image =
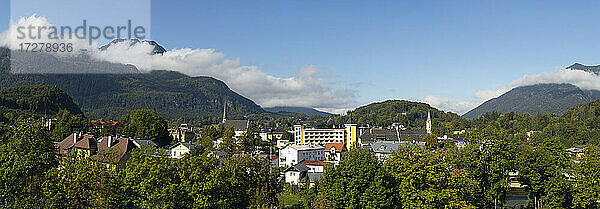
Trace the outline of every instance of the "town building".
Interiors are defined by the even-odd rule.
[[[138,148],[134,143],[132,139],[118,136],[105,136],[101,137],[98,143],[98,149],[97,154],[90,158],[97,160],[101,162],[112,164],[118,164],[126,161],[129,157],[129,155],[133,149]]]
[[[407,142],[395,141],[377,141],[379,142],[374,142],[371,146],[371,150],[375,155],[377,158],[384,162],[388,159],[394,149],[395,151],[399,146],[403,145],[408,144]]]
[[[77,133],[73,133],[61,141],[56,144],[56,153],[61,156],[70,154],[74,154],[85,157],[89,157],[95,160],[106,163],[115,164],[122,162],[128,159],[129,154],[133,149],[145,146],[155,146],[154,143],[148,140],[138,140],[137,142],[133,139],[117,136],[112,136],[96,137],[90,134]]]
[[[461,138],[454,139],[454,138],[449,137],[446,135],[445,135],[441,137],[437,137],[438,142],[441,143],[453,143],[457,148],[461,149],[467,146],[468,143]]]
[[[278,164],[282,167],[294,165],[302,161],[307,160],[312,160],[321,161],[325,160],[324,153],[324,147],[316,145],[297,145],[293,144],[284,148],[279,151],[279,157],[280,163]]]
[[[74,153],[81,156],[88,157],[92,156],[92,155],[96,154],[98,142],[93,135],[78,133],[73,133],[55,145],[56,149],[56,154],[61,155],[73,154]]]
[[[293,128],[295,143],[299,145],[312,144],[318,145],[322,145],[326,143],[344,143],[348,150],[355,146],[360,146],[358,139],[357,124],[353,123],[350,118],[343,126],[343,128],[320,129],[314,128],[308,128],[303,125],[294,125]]]
[[[189,142],[194,140],[195,138],[195,134],[192,127],[188,126],[188,124],[182,124],[178,127],[169,129],[169,134],[175,142]]]
[[[99,119],[97,120],[91,120],[90,123],[91,121],[93,131],[99,133],[103,133],[106,131],[105,128],[111,129],[112,127],[112,130],[116,130],[114,128],[120,124],[116,121]]]
[[[244,136],[247,131],[247,130],[250,125],[250,121],[248,120],[228,120],[227,117],[227,105],[226,102],[224,106],[222,124],[224,128],[233,127],[235,133],[233,137],[238,138]]]
[[[138,148],[151,147],[157,147],[157,146],[153,141],[145,139],[146,140],[138,139],[132,139],[133,144]]]
[[[427,135],[432,133],[432,122],[431,115],[428,111],[428,117],[426,121],[426,126],[425,130],[419,129],[405,129],[402,125],[395,123],[388,128],[372,127],[374,128],[361,129],[361,134],[358,140],[361,146],[367,146],[371,145],[376,142],[387,141],[400,141],[400,142],[416,144],[420,143]]]
[[[170,157],[178,159],[184,157],[184,155],[188,153],[193,149],[199,146],[200,146],[200,144],[196,142],[180,142],[170,147]]]
[[[338,165],[347,150],[345,145],[342,143],[326,143],[325,145],[324,143],[325,151],[325,161],[328,162],[332,162]]]
[[[288,167],[283,172],[285,180],[285,183],[292,184],[306,184],[308,183],[310,187],[314,186],[316,182],[321,179],[325,171],[325,166],[329,163],[322,161],[305,160],[295,165]]]

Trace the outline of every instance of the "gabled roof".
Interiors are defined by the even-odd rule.
[[[363,144],[369,144],[378,141],[399,141],[400,139],[398,135],[398,131],[395,129],[372,128],[371,128],[369,130],[364,132],[359,138],[360,138]]]
[[[129,138],[115,137],[110,137],[104,136],[98,144],[98,151],[96,155],[92,156],[92,158],[103,162],[114,163],[118,162],[129,152],[137,146]],[[109,143],[110,140],[110,145]]]
[[[132,139],[132,141],[134,144],[135,145],[139,148],[144,148],[142,147],[148,146],[157,147],[157,146],[153,141],[149,140],[136,139]]]
[[[301,164],[313,166],[324,166],[328,164],[330,164],[332,163],[321,161],[308,160],[304,160],[299,163],[300,164]]]
[[[305,164],[299,163],[289,167],[283,171],[284,173],[289,171],[306,172],[309,170],[310,170]]]
[[[405,144],[405,142],[393,141],[382,141],[378,142],[374,142],[371,147],[372,151],[376,153],[386,154],[390,154],[392,150],[394,150],[398,148],[401,144]]]
[[[320,150],[324,149],[324,147],[316,145],[309,144],[307,145],[300,145],[292,144],[284,148],[285,149],[289,148],[297,150]]]
[[[57,149],[57,154],[67,154],[67,150],[71,148],[89,149],[91,150],[96,149],[97,145],[97,141],[95,139],[93,135],[83,134],[79,134],[73,133],[55,145]],[[75,143],[74,136],[77,135],[77,142]]]
[[[399,132],[399,137],[400,141],[420,141],[427,135],[427,131],[425,130],[404,130]]]
[[[330,151],[332,147],[335,148],[335,152],[340,152],[345,151],[345,148],[344,143],[326,143],[324,144],[325,148],[325,151]]]
[[[249,121],[247,120],[227,120],[224,122],[224,126],[226,127],[233,126],[235,132],[236,131],[246,131],[249,125]]]
[[[180,142],[170,147],[172,149],[180,145],[182,145],[187,148],[191,150],[191,149],[195,148],[195,147],[200,145],[199,143],[195,142]]]

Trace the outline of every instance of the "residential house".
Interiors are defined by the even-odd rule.
[[[189,124],[182,124],[178,127],[167,130],[169,131],[169,135],[173,138],[174,141],[179,142],[189,142],[194,140],[195,138],[195,134],[193,131],[193,127],[189,126],[187,125]]]
[[[311,188],[317,181],[322,178],[323,174],[325,171],[325,166],[330,163],[322,161],[305,160],[295,165],[289,167],[283,171],[285,180],[286,183],[293,184],[303,184],[308,183]]]
[[[60,142],[56,144],[56,151],[58,155],[64,155],[74,153],[97,160],[97,161],[112,164],[117,164],[126,161],[131,150],[140,147],[154,144],[154,143],[141,140],[135,142],[131,139],[117,136],[96,137],[89,134],[73,133]]]
[[[305,160],[312,160],[321,161],[325,160],[324,153],[324,147],[316,145],[297,145],[293,144],[286,147],[280,150],[279,153],[280,166],[284,167],[287,166],[291,166]]]
[[[290,166],[283,171],[285,183],[292,184],[296,184],[300,183],[300,180],[305,178],[307,173],[308,173],[309,168],[304,164],[301,163]]]
[[[126,161],[129,157],[129,155],[133,149],[138,148],[134,143],[132,139],[118,136],[104,136],[106,137],[101,137],[98,143],[98,150],[96,155],[90,157],[101,162],[112,164],[118,164]]]
[[[56,153],[59,155],[64,155],[74,153],[81,155],[85,157],[89,157],[97,153],[98,147],[98,143],[96,139],[95,139],[93,135],[78,133],[73,133],[61,141],[56,144]]]
[[[171,158],[177,158],[177,159],[181,158],[186,154],[188,153],[193,149],[199,146],[200,146],[200,144],[196,142],[180,142],[170,147]]]
[[[371,146],[371,151],[373,151],[376,157],[382,161],[386,161],[389,157],[392,151],[397,149],[400,145],[404,145],[409,143],[402,141],[377,141],[379,142],[374,142]]]
[[[343,156],[347,150],[345,145],[342,143],[326,143],[325,145],[324,143],[325,151],[325,161],[330,162],[332,162],[336,164],[339,164]]]

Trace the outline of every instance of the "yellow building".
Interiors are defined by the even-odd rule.
[[[349,119],[349,122],[343,125],[343,128],[321,129],[312,128],[308,128],[303,125],[295,125],[293,130],[295,143],[299,145],[311,144],[322,145],[329,143],[344,143],[348,150],[355,146],[359,146],[358,141],[357,124],[352,123]]]

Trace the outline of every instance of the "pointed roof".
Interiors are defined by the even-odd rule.
[[[335,148],[335,152],[342,152],[344,149],[345,148],[344,143],[326,143],[324,145],[325,147],[325,151],[330,151],[332,147]]]
[[[92,149],[90,150],[96,149],[97,145],[97,141],[95,139],[93,135],[73,133],[55,145],[57,149],[57,154],[67,154],[68,149],[73,148],[88,149]],[[77,136],[77,139],[75,139],[75,136]]]
[[[293,165],[289,167],[283,171],[284,173],[290,171],[306,172],[306,171],[310,170],[305,164],[299,163],[294,165]]]
[[[125,155],[133,149],[137,147],[130,138],[115,137],[111,137],[111,141],[106,135],[98,144],[98,151],[96,155],[92,156],[93,159],[99,160],[105,162],[112,163],[116,163],[120,161]],[[111,142],[109,145],[110,140]]]

